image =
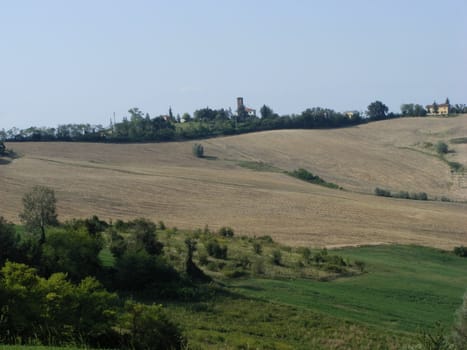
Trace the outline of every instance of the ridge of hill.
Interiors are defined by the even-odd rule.
[[[334,246],[385,243],[412,243],[447,248],[467,243],[467,203],[467,182],[463,173],[453,173],[446,162],[437,155],[434,146],[439,140],[447,143],[452,151],[445,159],[467,165],[467,144],[449,142],[467,136],[467,115],[450,118],[407,118],[377,122],[350,128],[325,130],[291,130],[271,131],[202,140],[206,158],[195,158],[190,151],[194,142],[149,143],[141,144],[47,143],[12,143],[6,145],[22,156],[10,163],[0,165],[0,176],[3,182],[0,192],[3,203],[1,215],[16,222],[23,194],[34,184],[51,186],[56,190],[60,219],[97,214],[104,219],[131,218],[141,216],[186,228],[232,226],[241,234],[260,235],[267,234],[282,242],[295,245]],[[377,197],[372,194],[376,186],[394,191],[425,192],[432,198],[444,196],[456,202],[420,201]],[[290,170],[305,168],[324,179],[342,186],[346,191],[333,190],[310,184],[286,175],[281,170]]]

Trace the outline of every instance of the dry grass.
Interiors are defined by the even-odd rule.
[[[2,215],[17,222],[22,196],[33,184],[52,186],[57,192],[60,219],[96,214],[105,219],[128,218],[142,216],[184,228],[233,226],[239,234],[261,235],[268,234],[282,242],[297,245],[327,246],[380,243],[414,243],[446,248],[467,243],[467,203],[423,202],[376,197],[370,194],[376,186],[394,190],[423,191],[429,194],[467,201],[467,189],[453,177],[446,163],[438,159],[424,143],[467,136],[467,116],[453,118],[416,118],[379,122],[354,128],[331,130],[302,130],[276,131],[204,140],[205,153],[217,160],[195,158],[191,152],[192,142],[118,145],[82,143],[16,143],[7,145],[23,156],[11,163],[0,165]],[[351,191],[332,190],[309,184],[280,173],[252,171],[238,166],[239,160],[262,161],[287,170],[304,167],[327,180],[336,183]],[[449,145],[458,152],[449,155],[450,159],[467,164],[467,151],[464,145]]]

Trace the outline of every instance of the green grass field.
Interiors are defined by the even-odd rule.
[[[453,254],[430,248],[411,246],[383,246],[364,247],[338,250],[339,254],[352,259],[364,260],[367,265],[367,273],[356,277],[339,279],[335,281],[326,283],[307,280],[282,280],[252,279],[237,281],[230,284],[239,293],[259,298],[296,306],[325,313],[340,318],[378,326],[382,328],[413,333],[423,329],[433,327],[437,320],[446,326],[451,326],[455,318],[455,311],[461,304],[463,294],[467,286],[467,259],[454,256]]]

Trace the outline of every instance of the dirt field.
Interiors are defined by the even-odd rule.
[[[446,248],[467,243],[467,203],[431,201],[425,202],[377,197],[371,194],[376,186],[396,191],[426,192],[432,197],[445,196],[458,201],[467,201],[467,182],[464,176],[452,174],[447,164],[438,158],[427,144],[445,141],[456,152],[448,154],[449,159],[467,165],[467,144],[449,144],[449,139],[467,136],[467,116],[453,118],[411,118],[373,123],[353,128],[332,130],[296,130],[264,132],[201,141],[209,159],[196,159],[191,152],[192,142],[117,145],[82,143],[11,143],[6,145],[22,156],[8,164],[0,164],[0,214],[17,223],[23,194],[35,183],[55,188],[60,219],[96,215],[104,219],[131,218],[141,216],[164,221],[168,225],[184,228],[232,226],[238,234],[259,235],[269,234],[281,242],[295,245],[328,246],[385,243],[414,243]],[[245,160],[266,162],[285,171],[303,167],[325,179],[343,186],[347,191],[333,190],[306,183],[278,172],[259,172],[240,167],[238,163]]]

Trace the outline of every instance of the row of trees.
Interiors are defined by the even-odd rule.
[[[233,114],[230,110],[222,109],[215,110],[207,107],[194,112],[193,117],[186,113],[181,117],[174,117],[170,111],[169,115],[152,118],[149,114],[145,114],[136,107],[129,110],[129,117],[125,117],[122,122],[116,123],[105,129],[100,125],[94,126],[87,124],[74,124],[60,125],[56,128],[41,128],[33,127],[22,130],[15,128],[5,131],[0,131],[0,140],[19,141],[23,140],[34,141],[48,141],[52,140],[69,141],[147,141],[151,140],[164,141],[179,139],[186,139],[263,130],[290,128],[330,128],[354,125],[366,121],[359,113],[354,113],[350,119],[346,114],[336,112],[331,109],[317,107],[305,110],[300,114],[279,116],[269,107],[265,105],[260,109],[261,119],[244,111]],[[386,115],[374,109],[380,105],[371,104],[368,113],[369,120],[383,119]]]
[[[137,108],[133,108],[128,111],[129,116],[117,123],[112,123],[109,127],[105,128],[101,125],[79,124],[72,124],[60,125],[56,128],[44,128],[32,127],[22,130],[15,128],[0,131],[0,140],[17,141],[48,141],[55,140],[62,141],[125,142],[156,141],[164,141],[190,139],[221,135],[278,129],[339,128],[374,121],[407,116],[424,116],[428,113],[422,105],[409,103],[401,105],[401,114],[389,112],[389,108],[382,101],[375,101],[368,106],[365,113],[354,112],[348,113],[340,113],[328,108],[315,107],[307,109],[301,113],[281,116],[274,112],[269,106],[263,105],[260,110],[261,118],[250,114],[243,108],[234,113],[229,109],[212,109],[208,107],[194,111],[193,116],[186,114],[174,116],[170,108],[168,115],[153,117]],[[467,113],[467,105],[455,105],[451,107],[451,113]]]

